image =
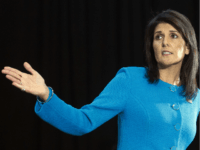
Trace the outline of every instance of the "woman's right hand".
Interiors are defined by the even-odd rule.
[[[36,71],[31,67],[29,63],[25,62],[24,65],[25,69],[31,73],[31,74],[24,73],[14,68],[8,67],[4,67],[4,69],[2,71],[3,74],[6,74],[6,78],[12,81],[12,85],[13,85],[18,88],[22,90],[23,89],[25,89],[25,92],[32,94],[36,96],[38,96],[43,100],[45,101],[48,97],[49,93],[49,90],[45,83],[45,82],[42,76]]]

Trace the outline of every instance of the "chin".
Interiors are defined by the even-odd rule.
[[[166,62],[164,63],[160,63],[158,64],[158,68],[163,69],[167,68],[175,64],[173,63],[169,63],[171,62],[167,63]]]
[[[159,63],[158,67],[160,68],[164,68],[162,69],[167,68],[173,66],[179,66],[180,65],[181,66],[182,65],[182,61],[172,62],[165,62],[167,61]]]

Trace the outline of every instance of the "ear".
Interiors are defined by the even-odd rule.
[[[185,54],[188,55],[189,55],[190,51],[189,43],[188,45],[187,43],[186,48]]]

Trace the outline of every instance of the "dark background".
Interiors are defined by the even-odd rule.
[[[188,17],[194,28],[199,42],[199,0],[167,0],[163,1],[157,0],[109,0],[105,1],[99,0],[31,0],[11,0],[9,1],[1,1],[1,21],[0,25],[1,29],[1,52],[0,67],[2,70],[4,66],[10,66],[28,73],[23,66],[24,61],[29,62],[35,70],[39,72],[45,80],[47,85],[52,87],[57,95],[67,103],[77,108],[92,102],[115,75],[120,68],[130,66],[145,66],[143,50],[144,42],[144,31],[148,22],[156,13],[169,8],[177,11]],[[80,137],[73,136],[63,133],[57,129],[43,121],[34,113],[34,107],[36,100],[35,96],[23,92],[11,85],[10,81],[6,79],[4,74],[0,74],[1,87],[1,115],[0,132],[1,150],[44,150],[48,149],[57,150],[114,150],[117,143],[117,116],[90,133]],[[187,150],[195,150],[199,149],[198,145],[199,137],[199,124],[197,120],[197,133],[195,138]]]

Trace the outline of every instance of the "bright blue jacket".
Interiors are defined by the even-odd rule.
[[[53,96],[51,100],[46,103],[42,104],[38,101],[36,102],[35,109],[36,114],[42,119],[65,133],[78,136],[91,132],[104,123],[118,114],[118,141],[117,150],[185,150],[193,140],[196,134],[196,124],[200,109],[200,99],[199,88],[197,98],[193,99],[193,103],[187,102],[185,97],[180,94],[180,91],[183,90],[183,86],[174,86],[177,90],[174,92],[170,91],[171,84],[170,84],[159,79],[158,84],[150,84],[144,76],[146,72],[145,67],[124,67],[119,70],[116,75],[107,85],[99,95],[94,100],[91,104],[85,105],[79,109],[67,104],[55,94]]]

